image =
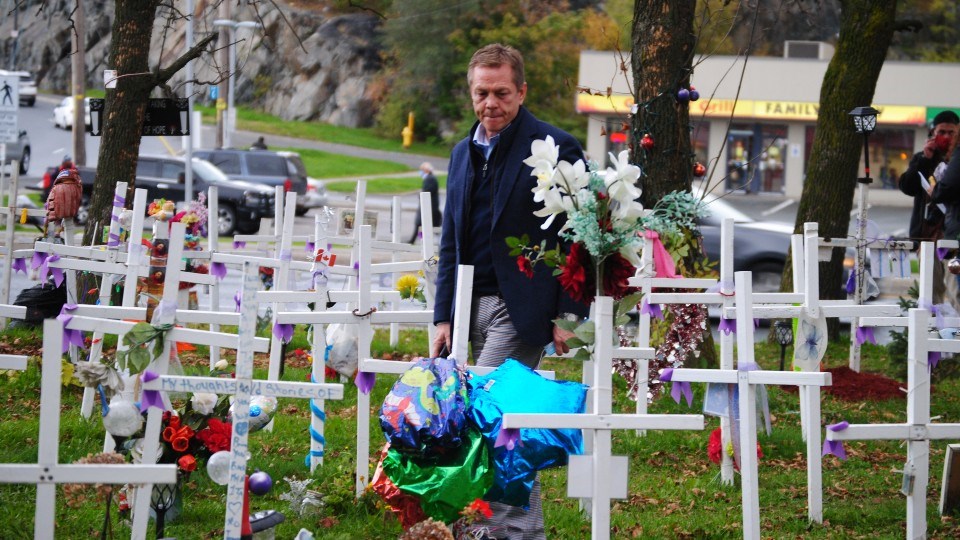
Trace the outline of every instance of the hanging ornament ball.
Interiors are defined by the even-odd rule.
[[[249,480],[249,490],[256,495],[264,495],[269,492],[272,486],[272,479],[268,473],[262,471],[258,471],[250,475]]]
[[[948,263],[948,269],[950,273],[956,275],[960,275],[960,258],[952,258]]]
[[[696,87],[691,86],[689,92],[689,97],[690,101],[698,101],[700,97],[700,93],[694,88]]]
[[[108,433],[116,437],[128,437],[133,435],[141,429],[143,422],[143,417],[138,406],[132,402],[115,397],[109,405],[107,414],[103,418],[103,424]]]
[[[654,139],[648,134],[644,134],[640,141],[641,147],[646,150],[651,150],[654,145]]]
[[[682,87],[677,93],[677,100],[682,103],[688,102],[691,98],[691,94],[689,90]]]
[[[229,471],[231,456],[231,452],[227,451],[220,451],[213,454],[208,458],[207,467],[207,472],[212,481],[219,485],[226,486],[229,482]]]
[[[693,173],[695,177],[699,178],[703,177],[706,173],[706,167],[702,163],[696,162],[693,167]]]

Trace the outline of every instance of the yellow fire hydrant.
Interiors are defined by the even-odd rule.
[[[402,144],[404,148],[409,148],[412,144],[413,140],[414,126],[414,113],[410,112],[408,116],[408,124],[402,130]]]

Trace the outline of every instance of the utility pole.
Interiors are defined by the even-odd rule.
[[[86,77],[85,58],[85,17],[83,0],[76,0],[76,9],[74,13],[74,30],[73,41],[74,49],[72,59],[72,95],[74,102],[72,136],[73,134],[73,155],[74,163],[78,166],[86,165],[85,138],[86,129],[85,114],[85,81]]]
[[[228,80],[233,74],[229,73],[227,78],[223,78],[218,86],[218,92],[216,102],[217,131],[216,136],[216,148],[222,148],[224,144],[224,134],[227,128],[226,107],[226,102],[225,98],[228,91]],[[222,70],[226,67],[230,65],[229,51],[231,50],[229,38],[231,34],[228,28],[220,27],[218,39],[217,43],[220,48],[218,56],[218,64]],[[219,5],[219,19],[231,19],[231,2],[225,1]],[[220,76],[224,76],[221,70]]]

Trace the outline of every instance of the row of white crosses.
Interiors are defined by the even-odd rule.
[[[253,375],[253,362],[258,304],[256,296],[260,284],[257,265],[247,261],[243,266],[243,288],[238,335],[238,347],[235,379],[162,375],[144,385],[144,390],[162,390],[168,392],[207,392],[219,394],[230,394],[234,395],[232,419],[231,452],[224,532],[224,539],[240,539],[243,527],[243,512],[248,454],[248,440],[251,396],[257,395],[287,398],[310,399],[343,399],[343,388],[342,384],[328,384],[254,380]]]
[[[831,385],[830,373],[812,372],[761,371],[757,369],[754,354],[754,335],[752,330],[754,315],[751,276],[750,272],[737,272],[735,280],[737,325],[741,330],[737,332],[737,369],[725,369],[713,370],[680,368],[672,371],[670,378],[673,384],[695,382],[700,382],[736,385],[739,393],[739,415],[741,424],[739,431],[740,463],[743,516],[743,529],[745,538],[760,538],[760,528],[757,459],[755,449],[757,444],[756,405],[756,386],[761,384],[794,385],[806,390],[808,397],[806,405],[809,419],[815,420],[819,426],[820,410],[819,387]],[[822,522],[822,482],[819,432],[818,428],[807,435],[808,473],[808,510],[811,521]]]
[[[95,484],[105,482],[142,484],[140,495],[135,502],[135,521],[132,538],[145,539],[151,489],[153,483],[174,483],[176,479],[176,465],[156,465],[156,445],[144,445],[144,464],[130,465],[61,465],[58,460],[60,411],[61,361],[64,330],[100,331],[122,335],[135,324],[115,319],[143,320],[144,308],[107,307],[103,306],[77,306],[67,324],[51,319],[44,321],[44,357],[41,380],[40,432],[37,464],[0,464],[0,483],[37,483],[37,497],[34,538],[54,538],[54,528],[56,484],[63,483]],[[159,417],[152,411],[148,415],[147,440],[159,440]],[[169,260],[168,276],[173,286],[168,288],[172,295],[177,291],[179,258]],[[180,242],[174,245],[173,258],[182,250],[183,226],[178,224],[175,231]],[[167,337],[175,339],[183,337],[177,334],[192,331],[180,330]],[[152,430],[149,422],[152,415],[156,424]],[[165,367],[167,357],[163,356],[160,360]],[[165,348],[164,354],[169,355],[169,343]],[[173,317],[168,311],[164,316]]]
[[[901,424],[849,424],[842,422],[828,427],[826,434],[828,444],[850,440],[904,440],[907,444],[907,460],[902,472],[904,476],[903,491],[907,498],[906,538],[926,538],[926,497],[929,475],[929,449],[931,440],[960,439],[960,424],[935,424],[930,421],[930,376],[936,362],[931,362],[931,356],[937,358],[940,353],[960,353],[960,341],[953,339],[934,339],[930,337],[931,329],[939,327],[935,322],[940,318],[942,325],[957,326],[960,322],[955,318],[933,317],[931,310],[933,282],[933,265],[939,263],[935,260],[934,243],[922,242],[920,252],[919,308],[910,310],[907,317],[872,317],[860,319],[863,326],[891,326],[908,328],[908,344],[907,415],[906,422]]]

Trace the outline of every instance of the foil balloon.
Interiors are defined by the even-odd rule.
[[[580,429],[523,429],[513,433],[501,433],[502,416],[506,413],[581,413],[585,410],[587,386],[576,382],[547,380],[517,360],[507,359],[499,368],[485,376],[474,376],[468,381],[471,407],[467,415],[493,447],[492,456],[495,470],[494,485],[483,499],[523,507],[527,507],[537,470],[566,465],[570,454],[583,454],[582,435]]]
[[[254,432],[264,428],[272,420],[277,407],[277,398],[270,396],[263,396],[257,395],[250,398],[249,419],[249,431]],[[228,414],[228,418],[232,420],[234,404],[231,404]]]
[[[264,495],[269,492],[272,487],[273,482],[272,479],[268,473],[261,471],[257,471],[249,476],[248,484],[250,492],[256,495]]]
[[[212,481],[219,485],[224,486],[229,484],[231,452],[227,451],[220,451],[213,454],[208,458],[207,465],[207,472]]]

